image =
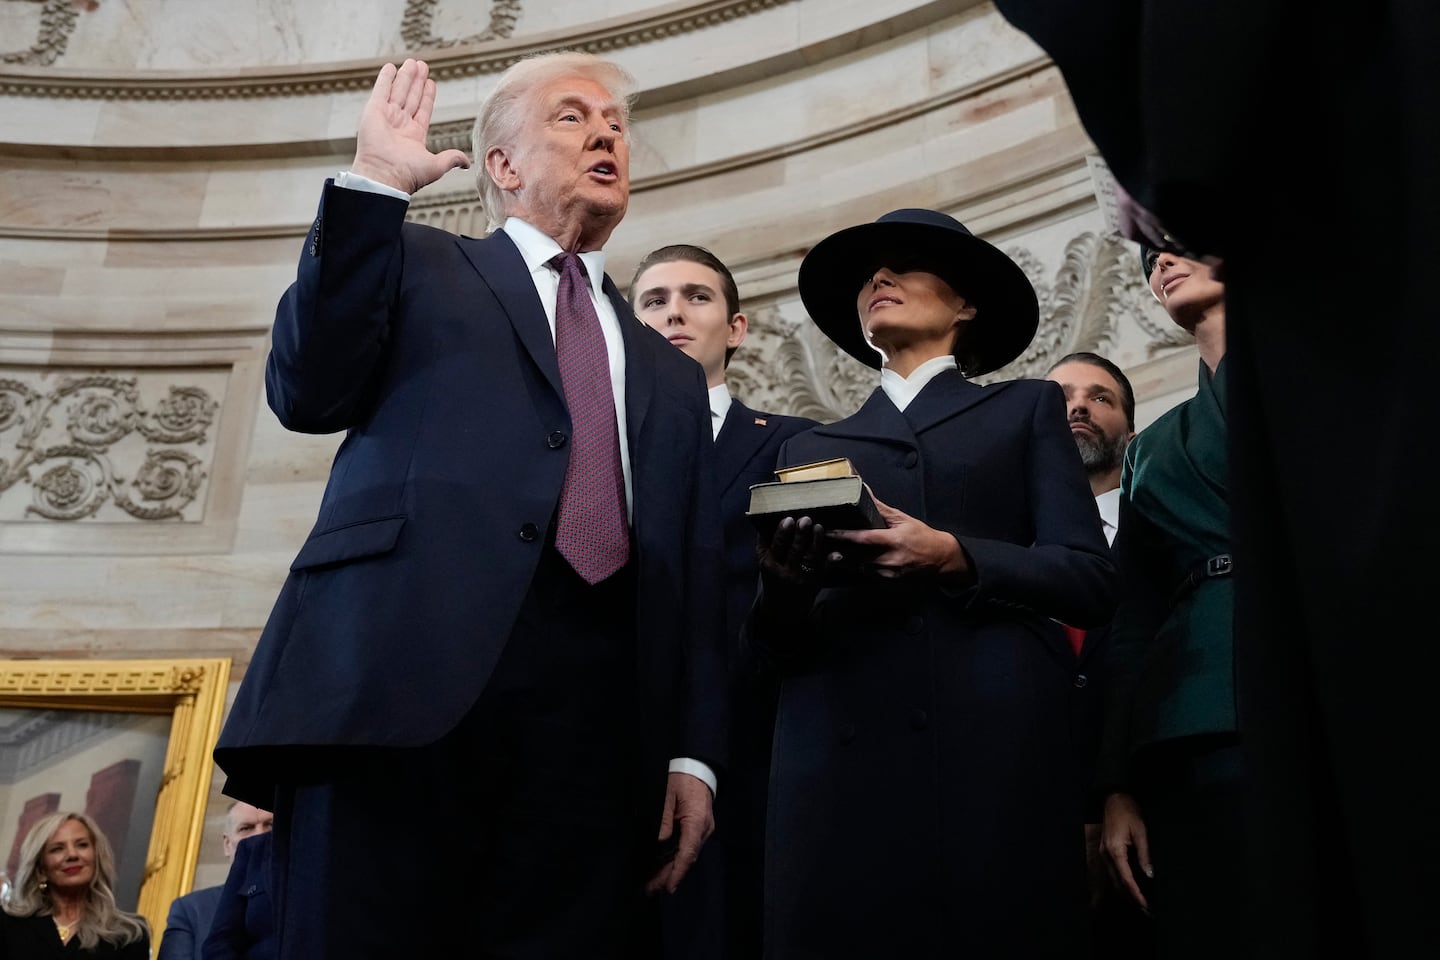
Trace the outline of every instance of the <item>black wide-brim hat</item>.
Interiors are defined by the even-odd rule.
[[[803,259],[797,276],[800,296],[813,322],[841,349],[867,366],[880,368],[883,355],[865,339],[856,303],[861,286],[881,267],[921,269],[941,277],[977,311],[962,331],[963,352],[974,360],[963,372],[971,376],[998,370],[1021,355],[1030,344],[1039,326],[1039,304],[1034,288],[1020,266],[998,248],[977,237],[953,217],[927,209],[899,209],[883,215],[874,222],[844,229],[818,242]]]

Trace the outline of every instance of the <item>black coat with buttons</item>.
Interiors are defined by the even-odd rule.
[[[768,622],[762,601],[749,633],[756,655],[784,675],[775,735],[766,867],[766,956],[780,960],[815,957],[1044,956],[1071,944],[1084,909],[1083,834],[1073,791],[1069,712],[1075,660],[1051,619],[1088,627],[1105,622],[1113,611],[1117,579],[1085,472],[1065,422],[1062,392],[1044,381],[1020,380],[980,387],[949,370],[933,378],[903,413],[878,389],[854,417],[795,436],[781,451],[782,466],[846,455],[878,499],[957,537],[978,579],[969,589],[949,589],[927,579],[865,580],[821,591],[804,622]]]

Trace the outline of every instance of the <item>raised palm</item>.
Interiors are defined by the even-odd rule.
[[[423,61],[407,59],[398,68],[388,63],[382,68],[362,112],[357,131],[357,146],[351,172],[411,194],[438,179],[451,168],[469,166],[469,159],[462,151],[452,149],[433,154],[427,146],[427,135],[436,94],[436,85],[428,76],[428,65]]]

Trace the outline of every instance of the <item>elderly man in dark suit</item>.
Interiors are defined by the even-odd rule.
[[[430,152],[425,140],[436,90],[422,61],[384,67],[361,117],[353,166],[327,185],[297,276],[278,308],[266,378],[269,403],[285,426],[308,432],[345,431],[314,529],[293,564],[215,752],[234,795],[275,800],[274,888],[281,958],[440,956],[461,943],[473,954],[531,957],[644,955],[643,887],[675,889],[712,827],[711,804],[725,730],[719,552],[708,414],[702,370],[637,321],[604,272],[603,246],[628,206],[629,74],[593,55],[559,53],[522,60],[501,76],[477,118],[474,156],[493,235],[479,241],[404,222],[408,195],[469,160],[459,151]],[[383,845],[354,839],[381,821],[390,824]]]
[[[1431,706],[1440,646],[1412,623],[1435,578],[1414,552],[1440,535],[1440,508],[1431,471],[1415,468],[1415,442],[1433,428],[1433,370],[1440,343],[1431,275],[1440,253],[1440,124],[1440,5],[1422,0],[1295,4],[1276,0],[996,0],[1001,13],[1050,52],[1062,72],[1087,130],[1130,197],[1134,235],[1161,249],[1222,259],[1226,291],[1236,603],[1236,668],[1253,805],[1248,862],[1235,868],[1251,880],[1259,956],[1406,956],[1416,943],[1439,943],[1440,788],[1422,760],[1440,735],[1440,716]],[[1276,251],[1299,238],[1322,238],[1299,270],[1278,264]],[[1350,401],[1316,407],[1339,377]],[[1353,454],[1345,438],[1363,438]]]
[[[222,887],[218,885],[197,890],[177,898],[173,901],[167,917],[165,930],[155,960],[201,960],[202,948],[212,924],[221,895]],[[240,841],[249,837],[268,833],[272,828],[273,814],[240,801],[230,803],[225,818],[225,826],[221,836],[223,852],[227,860],[233,861]]]
[[[652,251],[638,264],[628,292],[638,317],[703,366],[708,387],[725,548],[726,636],[732,670],[732,755],[726,793],[720,801],[716,844],[711,844],[681,902],[664,914],[669,954],[686,957],[761,957],[761,915],[764,835],[770,749],[778,687],[773,679],[748,671],[737,674],[739,631],[753,604],[758,583],[757,533],[747,516],[751,485],[774,480],[778,450],[786,439],[816,424],[813,420],[753,410],[730,394],[725,375],[732,358],[747,336],[750,320],[741,310],[737,284],[730,270],[709,249],[678,243]]]

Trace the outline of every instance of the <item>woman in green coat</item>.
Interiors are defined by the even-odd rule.
[[[1234,613],[1228,485],[1224,288],[1207,265],[1172,254],[1141,249],[1152,292],[1176,323],[1194,335],[1201,359],[1197,395],[1172,408],[1136,436],[1128,448],[1122,474],[1119,530],[1114,545],[1125,586],[1116,616],[1108,662],[1111,676],[1097,786],[1106,798],[1102,841],[1114,880],[1155,917],[1158,955],[1163,958],[1228,956],[1244,947],[1243,884],[1238,865],[1243,836],[1242,779],[1234,681]]]

